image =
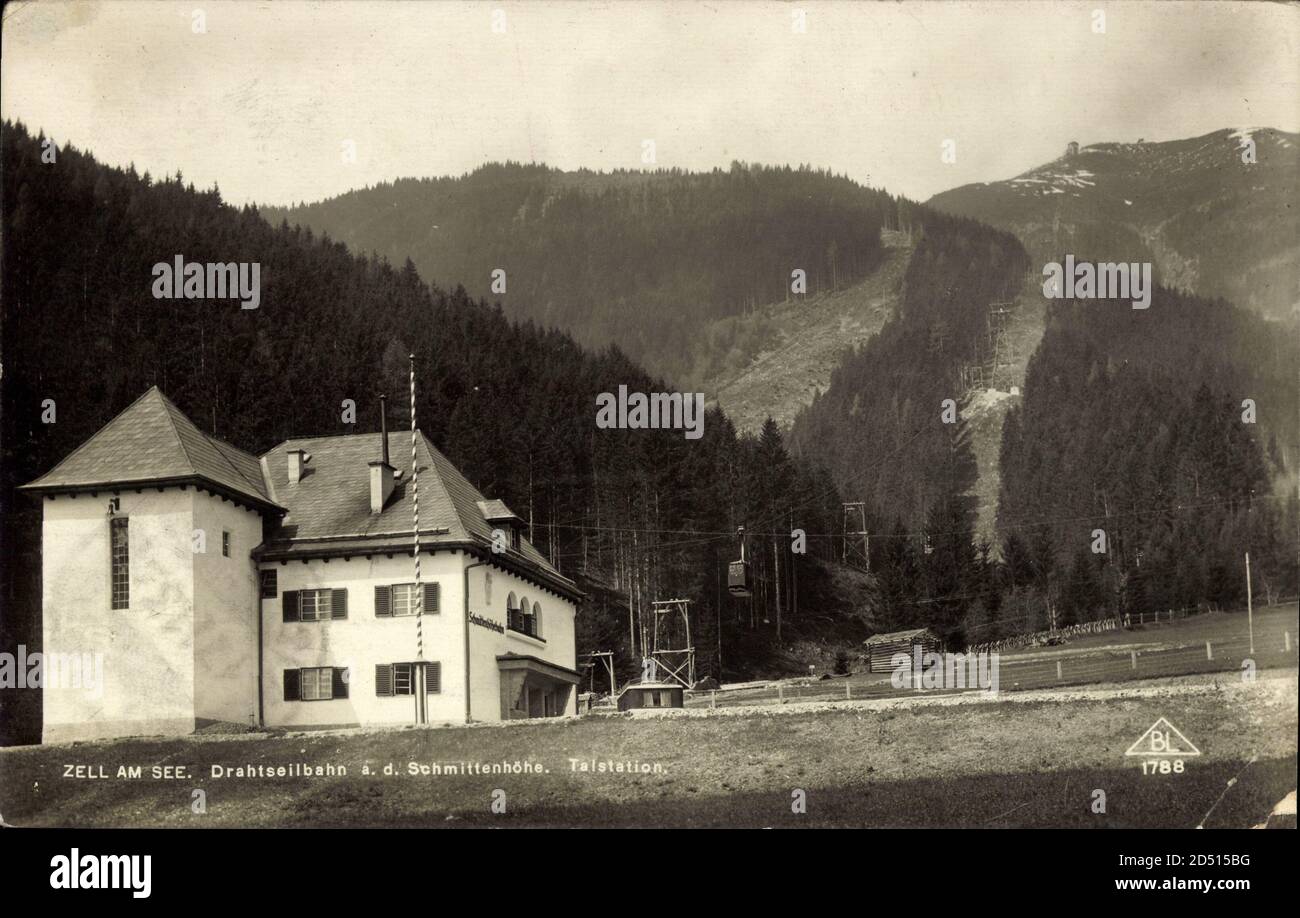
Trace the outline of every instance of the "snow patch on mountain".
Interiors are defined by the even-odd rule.
[[[1022,194],[1031,193],[1042,195],[1065,193],[1067,188],[1084,188],[1093,187],[1097,184],[1092,179],[1096,177],[1093,172],[1083,169],[1076,169],[1071,171],[1054,171],[1042,170],[1032,173],[1027,176],[1010,180],[1009,184]],[[1044,186],[1042,187],[1024,187],[1026,186]]]
[[[981,416],[996,408],[1002,403],[1009,399],[1020,397],[1020,390],[1018,386],[1012,386],[1010,391],[1004,391],[993,388],[980,389],[973,392],[969,398],[962,412],[964,418],[971,419]]]

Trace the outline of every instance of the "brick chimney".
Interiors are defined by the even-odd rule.
[[[289,449],[287,453],[287,460],[288,480],[290,484],[297,484],[301,479],[306,465],[310,459],[310,455],[301,449]]]
[[[389,460],[388,436],[386,425],[386,396],[381,396],[381,459],[369,462],[370,476],[370,508],[372,513],[381,513],[395,486],[395,471]]]

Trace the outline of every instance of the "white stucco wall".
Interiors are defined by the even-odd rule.
[[[98,696],[83,689],[46,686],[43,696],[44,741],[128,735],[190,732],[194,725],[194,589],[191,537],[194,490],[120,491],[120,515],[129,518],[130,609],[111,610],[108,492],[43,499],[43,652],[48,653],[103,654],[103,680]]]
[[[260,601],[264,632],[265,717],[268,726],[412,723],[415,702],[411,696],[378,697],[375,693],[375,664],[415,660],[415,623],[413,617],[377,618],[374,612],[374,586],[413,581],[413,563],[409,553],[380,556],[265,563],[260,566],[277,570],[277,597]],[[476,720],[500,720],[500,686],[496,655],[510,652],[537,657],[575,670],[574,606],[501,569],[477,567],[470,571],[471,612],[505,625],[507,597],[511,591],[542,603],[544,642],[508,631],[504,635],[470,624],[472,717]],[[423,617],[425,659],[441,662],[442,692],[427,697],[430,723],[464,723],[465,710],[463,566],[471,562],[459,551],[421,555],[421,581],[440,583],[441,612]],[[284,701],[282,671],[291,667],[348,667],[349,698],[324,701]],[[348,619],[322,622],[282,622],[282,603],[285,590],[348,589]],[[485,603],[484,571],[492,570],[492,604]],[[566,713],[576,712],[576,699],[571,697]]]
[[[474,567],[470,572],[470,612],[505,625],[508,597],[513,592],[519,602],[526,596],[530,605],[540,603],[542,615],[539,640],[507,629],[504,635],[476,625],[470,625],[472,717],[476,720],[500,720],[500,684],[496,656],[509,653],[535,657],[571,670],[576,669],[575,605],[499,567]],[[570,691],[566,714],[576,713],[576,691]],[[486,574],[491,571],[491,597],[487,596]]]
[[[195,630],[194,659],[194,717],[199,721],[224,721],[248,725],[256,723],[257,701],[257,567],[249,553],[262,542],[262,520],[258,513],[211,495],[194,493],[194,528],[205,532],[206,551],[194,554],[194,592]],[[231,532],[230,557],[222,555],[222,531]]]
[[[377,618],[374,609],[374,586],[413,581],[413,563],[408,554],[255,564],[248,555],[263,539],[260,516],[190,487],[118,492],[120,515],[130,519],[130,608],[111,610],[109,492],[43,500],[43,651],[103,659],[101,684],[76,688],[47,687],[44,693],[44,740],[51,741],[133,735],[186,734],[207,719],[249,723],[257,714],[257,615],[263,626],[263,697],[265,724],[275,726],[411,723],[415,703],[411,696],[378,697],[375,693],[375,664],[415,661],[414,617]],[[574,605],[497,566],[470,570],[470,612],[505,625],[509,594],[541,604],[541,640],[470,624],[470,695],[474,720],[501,719],[500,676],[496,656],[513,652],[575,670]],[[465,720],[464,615],[464,566],[473,560],[457,550],[421,555],[422,581],[440,583],[440,612],[423,616],[425,659],[442,663],[442,691],[427,698],[430,722],[461,723]],[[326,701],[284,701],[283,670],[312,666],[347,667],[350,675],[349,698]],[[283,592],[315,588],[348,590],[348,618],[322,622],[282,622]],[[277,597],[260,600],[258,567],[277,570]],[[206,533],[206,552],[194,552],[194,530]],[[231,557],[222,555],[222,531],[232,533]],[[575,713],[575,693],[571,692],[565,713]],[[485,589],[488,572],[493,580],[490,598]]]
[[[374,607],[374,586],[413,582],[413,562],[409,554],[394,553],[391,558],[382,555],[286,562],[264,562],[260,567],[277,569],[277,597],[260,601],[264,632],[264,696],[266,724],[270,726],[411,723],[414,717],[413,696],[378,697],[375,693],[375,664],[415,661],[416,657],[416,628],[414,616],[377,618]],[[441,662],[442,692],[427,697],[430,723],[462,723],[464,718],[461,554],[442,552],[421,556],[421,581],[440,583],[440,613],[423,615],[424,660]],[[349,698],[320,701],[284,701],[283,674],[284,669],[320,666],[349,668]],[[348,592],[348,619],[319,622],[282,622],[282,603],[285,590],[346,588]]]

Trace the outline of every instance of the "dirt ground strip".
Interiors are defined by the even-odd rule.
[[[174,826],[473,826],[477,825],[738,826],[1234,826],[1258,826],[1296,784],[1297,675],[1293,670],[1263,673],[1253,684],[1225,674],[1068,690],[1013,693],[995,701],[973,695],[677,711],[669,714],[552,719],[499,726],[140,739],[11,749],[0,752],[0,812],[11,825]],[[1124,753],[1162,717],[1198,747],[1179,773],[1144,773],[1142,761]],[[149,776],[153,766],[180,768],[182,777],[170,781]],[[341,773],[305,777],[287,772],[299,766]],[[236,768],[285,772],[232,778]],[[141,766],[141,778],[117,777],[118,769]],[[106,778],[69,777],[69,765]],[[203,813],[193,809],[197,790],[204,799]],[[492,809],[493,800],[506,800],[504,813]],[[802,794],[803,812],[791,802]]]

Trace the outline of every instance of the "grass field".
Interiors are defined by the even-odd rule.
[[[1136,628],[1071,638],[1066,644],[1048,647],[1031,647],[1001,652],[999,659],[1000,690],[1004,692],[1211,672],[1240,672],[1245,659],[1253,660],[1258,670],[1296,665],[1300,652],[1300,605],[1289,603],[1254,612],[1254,652],[1245,612],[1204,614]],[[749,687],[694,695],[686,703],[692,707],[771,704],[779,699],[793,701],[912,696],[914,691],[894,689],[888,672],[859,672],[841,678],[783,680]]]
[[[9,824],[56,826],[894,826],[1113,827],[1196,826],[1212,808],[1207,827],[1256,825],[1296,783],[1297,675],[1289,668],[1264,672],[1251,684],[1234,674],[1204,675],[1087,689],[1010,693],[995,701],[966,696],[796,704],[766,709],[694,710],[647,716],[603,716],[440,729],[127,740],[0,750],[0,813]],[[1139,761],[1124,752],[1160,717],[1165,717],[1201,749],[1180,774],[1144,776]],[[329,777],[214,778],[211,766],[287,766],[297,764],[345,766],[348,774]],[[535,762],[540,771],[527,774],[410,775],[409,764]],[[643,763],[652,773],[603,773],[574,770],[574,759]],[[185,769],[174,780],[149,776],[153,765]],[[107,778],[65,777],[68,766],[82,766]],[[806,793],[806,814],[791,812],[796,789]],[[1104,815],[1090,809],[1097,789],[1107,794]],[[116,777],[119,767],[142,766],[141,778]],[[194,790],[205,792],[206,813],[193,812]],[[494,790],[504,792],[505,813],[492,812]]]

